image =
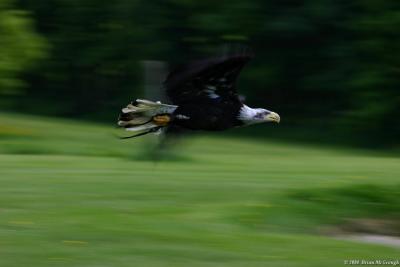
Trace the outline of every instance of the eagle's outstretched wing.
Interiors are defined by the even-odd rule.
[[[197,101],[201,99],[234,98],[239,101],[235,86],[236,80],[241,70],[244,66],[253,56],[249,54],[237,54],[218,58],[210,59],[194,62],[184,66],[182,66],[170,73],[164,83],[167,95],[174,104],[178,105],[182,103]]]

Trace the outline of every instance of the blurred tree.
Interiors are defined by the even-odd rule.
[[[90,0],[18,0],[18,5],[33,12],[37,21],[39,30],[48,40],[52,47],[49,58],[38,68],[24,76],[30,87],[25,102],[17,102],[35,111],[48,114],[106,119],[115,117],[116,110],[130,98],[143,96],[141,60],[162,60],[174,63],[181,63],[191,59],[216,54],[225,43],[247,44],[255,50],[256,57],[244,71],[239,86],[241,91],[253,105],[267,106],[282,113],[283,125],[296,130],[286,131],[294,134],[305,131],[308,139],[315,139],[318,131],[320,139],[331,140],[338,139],[370,145],[391,145],[399,142],[400,126],[392,120],[400,116],[399,71],[399,56],[400,1],[354,0],[268,0],[235,1],[187,0],[117,0],[110,2]]]
[[[27,12],[13,9],[11,0],[0,0],[0,94],[15,94],[20,87],[21,87],[22,81],[18,76],[24,70],[30,66],[39,59],[43,58],[46,46],[44,39],[39,36],[32,28],[32,22],[29,17]]]
[[[345,27],[354,34],[352,40],[352,60],[355,66],[351,73],[352,75],[347,81],[346,88],[348,88],[347,96],[350,107],[341,119],[346,125],[347,133],[358,135],[360,140],[371,145],[394,144],[399,142],[400,126],[396,121],[400,114],[400,52],[398,48],[400,44],[400,36],[398,32],[400,25],[400,1],[386,1],[378,2],[370,0],[366,1],[359,0],[356,5],[358,12]]]

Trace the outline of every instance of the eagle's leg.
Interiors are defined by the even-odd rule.
[[[159,126],[167,126],[171,120],[171,116],[167,114],[163,114],[161,115],[157,115],[152,118],[152,119],[154,123],[155,124]]]

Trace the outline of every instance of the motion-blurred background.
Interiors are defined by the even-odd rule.
[[[400,161],[398,157],[400,129],[400,1],[344,0],[267,1],[123,0],[105,1],[83,0],[0,0],[0,266],[329,266],[341,266],[346,259],[396,259],[400,242],[392,237],[400,234],[400,200],[399,189]],[[169,67],[195,59],[218,55],[249,46],[256,56],[241,73],[238,88],[251,106],[266,107],[279,113],[283,119],[281,125],[260,125],[213,135],[205,135],[179,144],[162,162],[154,163],[144,153],[151,143],[148,138],[119,142],[110,132],[120,108],[133,99],[148,96],[148,83],[157,88],[160,72],[153,73],[146,68],[146,63],[168,62]],[[346,240],[349,236],[376,244],[371,245]]]

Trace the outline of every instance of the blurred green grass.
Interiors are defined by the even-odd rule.
[[[318,229],[323,226],[340,224],[350,218],[377,218],[397,220],[400,207],[398,197],[400,161],[397,157],[364,150],[343,150],[237,138],[227,138],[224,133],[214,136],[198,136],[179,144],[174,153],[181,155],[174,160],[155,162],[137,159],[152,147],[151,137],[121,141],[114,137],[112,127],[78,122],[0,113],[0,266],[202,266],[342,266],[345,259],[392,259],[398,257],[398,249],[339,240],[318,234]]]

